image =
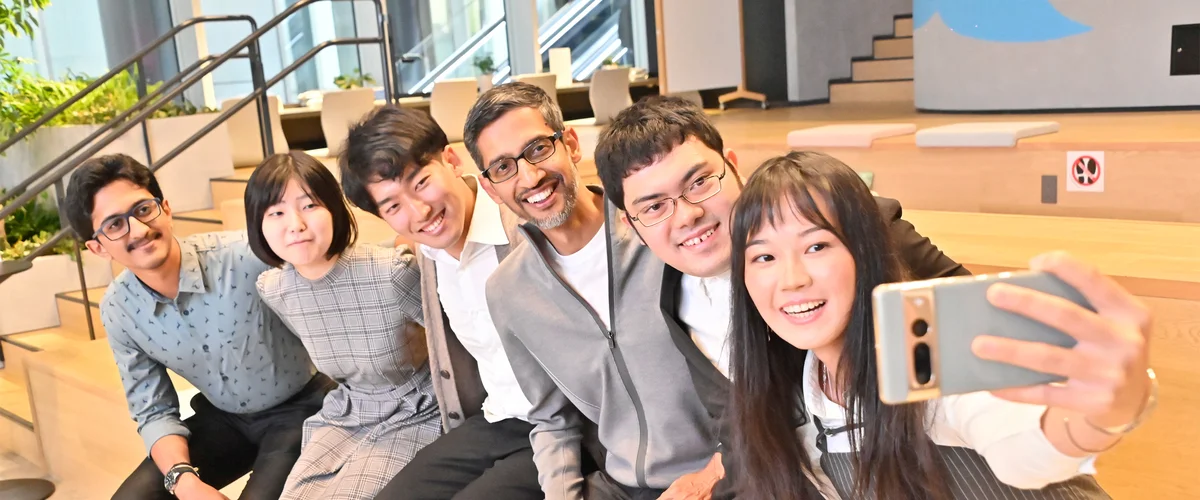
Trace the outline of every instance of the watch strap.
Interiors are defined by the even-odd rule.
[[[199,468],[185,462],[173,465],[164,476],[164,486],[171,495],[175,495],[175,489],[181,476],[188,473],[195,474],[198,478],[200,477]]]

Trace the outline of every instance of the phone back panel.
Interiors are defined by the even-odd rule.
[[[1039,272],[1015,272],[967,278],[956,278],[932,281],[935,321],[930,325],[931,331],[936,331],[935,375],[941,395],[960,394],[984,390],[1033,385],[1064,380],[1060,377],[1008,364],[980,359],[972,352],[971,344],[978,335],[989,335],[1070,347],[1077,343],[1074,338],[1056,329],[1022,315],[1002,310],[992,305],[986,298],[987,289],[996,282],[1005,282],[1054,295],[1091,309],[1085,298],[1075,289],[1051,274]],[[909,326],[905,324],[903,299],[900,290],[893,289],[876,294],[877,334],[880,376],[880,394],[884,401],[899,402],[907,400],[911,391],[908,375],[912,355],[906,344]]]

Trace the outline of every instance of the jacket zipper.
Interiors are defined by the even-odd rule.
[[[649,488],[646,478],[645,469],[645,463],[648,444],[648,424],[640,397],[634,387],[622,353],[611,330],[605,327],[603,322],[596,313],[579,294],[556,273],[540,251],[536,252],[546,269],[568,293],[588,311],[597,326],[608,341],[611,354],[617,367],[618,373],[627,392],[630,395],[639,424],[639,443],[638,450],[635,460],[635,474],[638,487],[644,489]],[[538,249],[538,244],[530,235],[526,234],[526,238]],[[609,279],[614,279],[610,274]]]

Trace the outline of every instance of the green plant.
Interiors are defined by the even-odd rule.
[[[474,61],[474,66],[479,70],[481,74],[493,74],[496,68],[494,60],[490,55],[477,57]]]
[[[58,213],[47,193],[43,193],[38,199],[25,205],[4,219],[5,246],[0,252],[3,260],[17,260],[25,257],[47,241],[62,228]],[[72,254],[74,242],[72,238],[66,237],[51,249],[50,254]]]
[[[375,79],[369,74],[363,74],[359,68],[355,68],[351,73],[337,76],[334,80],[334,83],[338,88],[346,90],[358,87],[364,87],[368,84],[372,84],[376,83]]]
[[[0,52],[4,51],[4,34],[18,37],[22,35],[32,37],[34,28],[39,24],[33,13],[38,10],[43,10],[50,5],[50,0],[0,0]]]

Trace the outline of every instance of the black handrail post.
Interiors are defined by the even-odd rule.
[[[398,102],[399,91],[395,86],[395,72],[391,53],[390,34],[388,33],[387,12],[385,3],[381,0],[375,0],[377,19],[377,28],[379,32],[381,52],[385,102],[390,105]]]
[[[255,90],[263,89],[257,100],[257,105],[259,121],[260,144],[262,149],[264,159],[274,154],[273,132],[271,127],[269,99],[265,87],[265,79],[260,50],[259,39],[255,39],[253,43],[248,47],[252,78],[252,85]]]
[[[73,256],[77,264],[77,268],[83,301],[84,311],[88,329],[89,339],[95,341],[95,331],[91,311],[91,305],[88,295],[88,290],[79,239],[73,237]],[[63,203],[65,199],[64,187],[62,179],[58,179],[55,183],[55,192],[58,203]],[[60,221],[64,229],[69,226],[65,220],[65,212],[60,211]]]
[[[140,102],[146,97],[147,89],[147,85],[142,58],[138,58],[135,62],[134,68],[137,75],[137,88],[138,102]],[[143,143],[146,155],[146,160],[148,163],[153,161],[147,124],[144,120],[141,124]]]

